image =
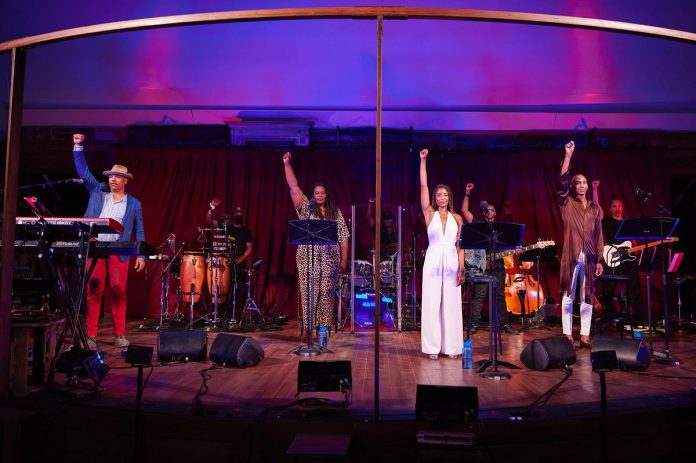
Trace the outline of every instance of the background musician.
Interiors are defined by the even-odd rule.
[[[634,315],[642,312],[643,308],[643,304],[636,261],[624,261],[619,266],[607,268],[607,273],[623,275],[630,277],[627,283],[628,288],[628,304],[631,309],[630,313]],[[609,213],[602,218],[602,228],[606,245],[616,245],[621,244],[624,240],[615,239],[620,224],[624,217],[624,204],[619,198],[613,198],[610,204]],[[616,290],[617,283],[612,281],[604,281],[601,301],[605,311],[610,311],[613,306],[613,297]],[[593,185],[595,201],[599,204],[599,181],[594,181]],[[596,189],[595,182],[597,183]]]
[[[505,267],[502,259],[497,259],[495,263],[495,274],[498,281],[496,294],[499,326],[502,333],[520,334],[517,330],[510,325],[510,315],[507,309],[505,298]],[[474,183],[467,183],[466,189],[461,208],[462,216],[467,223],[494,222],[496,217],[496,209],[492,203],[482,203],[485,207],[483,219],[477,219],[470,211],[469,207],[471,193],[474,188]],[[488,288],[488,283],[475,283],[473,292],[472,319],[471,335],[477,331],[481,322],[481,315],[483,303],[487,296]],[[469,268],[472,275],[483,274],[487,263],[485,250],[465,250],[465,263]]]
[[[75,168],[89,194],[89,202],[83,217],[111,218],[122,224],[124,229],[123,234],[98,234],[98,241],[131,241],[134,235],[136,241],[145,241],[141,202],[126,193],[126,186],[134,177],[125,166],[116,164],[109,170],[102,172],[108,179],[108,185],[98,181],[90,171],[85,158],[83,148],[85,136],[81,134],[73,134],[74,147],[73,152]],[[114,346],[121,348],[129,345],[129,341],[125,338],[126,294],[129,256],[112,256],[106,259],[98,259],[87,286],[86,323],[88,348],[97,350],[96,338],[98,331],[98,324],[107,273],[111,292],[111,308],[114,326]],[[145,258],[138,255],[134,268],[139,272],[145,268]],[[91,265],[92,259],[88,259],[87,266]]]
[[[231,215],[225,214],[221,214],[215,218],[213,211],[223,202],[217,198],[213,198],[210,203],[210,207],[207,214],[207,222],[213,228],[217,228],[223,225],[227,225],[224,229],[226,233],[225,238],[229,253],[228,255],[229,263],[234,269],[232,285],[236,285],[236,293],[234,309],[237,313],[242,308],[246,300],[246,294],[245,287],[247,275],[246,270],[247,264],[247,260],[253,251],[253,236],[251,231],[244,223],[244,219],[245,215],[244,210],[240,207],[235,208]],[[236,319],[236,313],[230,318]]]

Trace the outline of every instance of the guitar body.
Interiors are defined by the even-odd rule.
[[[614,268],[619,266],[622,262],[635,260],[637,258],[630,254],[629,251],[632,245],[631,241],[625,241],[619,244],[609,245],[605,245],[603,251],[603,257],[608,267]]]

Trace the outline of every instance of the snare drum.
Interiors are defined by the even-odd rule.
[[[204,254],[199,252],[185,252],[183,255],[180,270],[180,292],[182,296],[182,303],[191,303],[191,293],[193,290],[193,303],[198,302],[203,288],[203,284],[205,277],[205,265]]]
[[[362,328],[371,328],[375,326],[375,293],[374,289],[366,288],[356,292],[354,299],[354,308],[355,324]],[[381,327],[388,329],[395,329],[395,321],[394,310],[395,302],[393,298],[385,296],[384,293],[380,293],[381,298],[380,309]]]
[[[216,278],[217,278],[218,290],[218,303],[225,303],[229,294],[231,278],[231,269],[228,265],[227,257],[222,254],[213,254],[206,266],[206,281],[211,300],[214,301]]]

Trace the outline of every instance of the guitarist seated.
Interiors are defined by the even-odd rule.
[[[627,284],[628,294],[629,314],[634,315],[641,314],[643,310],[643,303],[640,285],[640,281],[638,277],[638,270],[635,259],[631,260],[625,260],[617,266],[613,266],[614,259],[606,259],[607,255],[605,255],[607,266],[607,274],[618,274],[628,276],[630,279]],[[620,199],[614,198],[611,202],[609,210],[609,216],[605,215],[602,219],[602,225],[605,241],[605,251],[616,252],[619,245],[626,243],[622,240],[618,240],[615,236],[621,222],[624,218],[624,204]],[[604,281],[601,299],[602,304],[607,312],[613,312],[613,298],[616,291],[617,282]],[[597,188],[594,188],[595,200],[598,200],[598,190],[599,182],[597,181]]]

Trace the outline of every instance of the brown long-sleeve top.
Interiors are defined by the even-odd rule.
[[[573,270],[576,266],[580,251],[584,249],[585,259],[585,291],[584,300],[588,303],[592,303],[596,265],[602,258],[602,252],[604,245],[604,239],[600,217],[600,209],[595,203],[588,199],[584,208],[582,202],[571,194],[570,189],[571,175],[567,172],[560,176],[559,191],[559,203],[563,226],[563,244],[560,271],[560,286],[562,292],[569,292],[571,288]]]

